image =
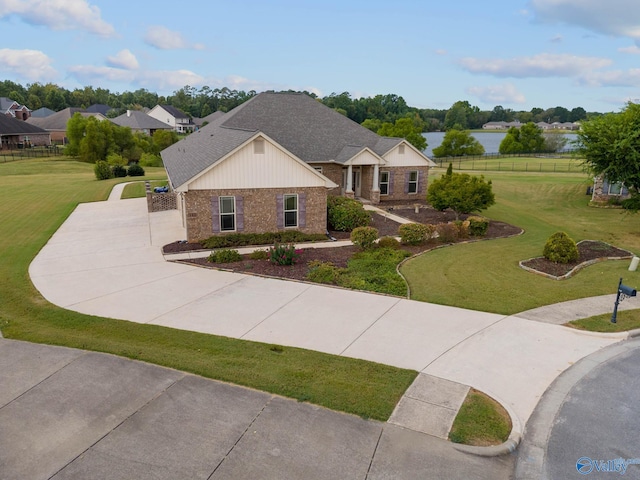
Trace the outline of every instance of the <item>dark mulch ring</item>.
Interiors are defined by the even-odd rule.
[[[521,262],[521,265],[545,274],[557,277],[561,277],[567,274],[576,267],[587,262],[601,259],[612,258],[630,258],[633,254],[628,251],[615,247],[604,242],[589,240],[578,242],[579,259],[577,261],[565,264],[555,263],[543,257],[539,257]]]

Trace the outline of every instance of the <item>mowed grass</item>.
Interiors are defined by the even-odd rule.
[[[456,443],[479,446],[497,445],[507,440],[512,428],[511,420],[505,409],[495,400],[481,392],[471,389],[461,407],[454,421],[448,438]]]
[[[131,183],[125,186],[122,193],[121,197],[122,199],[141,198],[146,196],[146,189],[144,180],[139,182]],[[167,180],[156,180],[150,182],[151,190],[155,187],[167,185]]]
[[[569,155],[559,155],[557,156],[519,157],[483,158],[473,157],[468,159],[464,158],[456,158],[451,162],[455,171],[461,170],[466,171],[475,170],[480,172],[489,171],[547,173],[572,173],[579,174],[583,172],[582,161]],[[448,165],[446,159],[441,167],[446,168]],[[439,165],[440,160],[436,159]]]
[[[114,184],[129,179],[95,180],[92,165],[61,159],[43,159],[0,164],[0,188],[3,193],[0,205],[0,218],[5,234],[0,237],[0,274],[3,280],[0,284],[0,329],[6,338],[106,352],[153,363],[294,398],[368,418],[386,420],[403,393],[416,376],[416,372],[358,360],[287,347],[281,348],[269,345],[85,315],[62,309],[48,303],[35,289],[29,280],[28,265],[78,203],[105,200]],[[159,168],[145,168],[147,175],[141,179],[164,179],[164,170]]]
[[[619,278],[624,277],[626,285],[640,286],[640,273],[627,271],[628,260],[602,262],[584,269],[570,279],[557,281],[527,272],[519,267],[519,261],[541,255],[546,239],[556,231],[566,231],[576,242],[585,239],[600,240],[640,254],[640,217],[618,209],[588,207],[590,197],[584,193],[592,183],[587,174],[557,174],[488,172],[484,177],[492,180],[497,203],[483,214],[491,218],[521,227],[526,231],[523,235],[506,239],[491,240],[445,247],[424,254],[405,263],[401,269],[410,286],[412,299],[502,314],[512,314],[544,305],[591,296],[615,293]],[[436,175],[443,173],[440,168]]]
[[[611,323],[612,314],[604,314],[572,321],[565,325],[578,329],[609,333],[626,331],[640,328],[640,310],[636,309],[632,310],[617,311],[616,323]]]

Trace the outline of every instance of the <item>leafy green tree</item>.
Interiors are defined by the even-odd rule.
[[[80,144],[84,136],[86,129],[87,119],[77,112],[67,123],[66,135],[68,143],[65,148],[65,154],[71,156],[79,156],[80,152]]]
[[[640,104],[628,103],[622,112],[607,114],[582,123],[582,128],[578,133],[577,147],[580,154],[585,157],[584,164],[596,175],[602,175],[612,182],[623,182],[635,196],[640,192]]]
[[[377,133],[380,129],[382,125],[381,121],[377,119],[372,119],[368,118],[364,120],[361,125],[366,128],[372,131]]]
[[[435,157],[457,156],[477,155],[481,155],[485,153],[485,150],[478,140],[473,137],[468,131],[462,131],[453,129],[446,132],[441,145],[433,149],[433,153]]]
[[[515,127],[511,127],[502,141],[499,147],[499,153],[504,154],[531,153],[545,152],[544,139],[541,128],[530,122],[523,125],[519,128]]]
[[[559,132],[545,132],[543,136],[544,136],[544,150],[547,152],[559,152],[564,150],[569,140],[565,137],[563,133]]]
[[[463,129],[468,128],[468,122],[467,117],[469,112],[471,108],[468,101],[459,101],[454,103],[445,116],[444,125],[445,130],[448,130],[454,128],[454,126],[459,126]]]
[[[475,212],[479,212],[489,207],[495,203],[495,197],[492,191],[492,185],[491,181],[485,181],[483,176],[478,177],[459,173],[451,173],[443,176],[438,179],[431,181],[427,195],[427,201],[436,209],[442,211],[450,207],[455,212],[457,220],[460,213],[465,214]]]
[[[168,147],[175,143],[179,140],[178,136],[176,132],[172,130],[171,131],[165,130],[156,130],[152,137],[155,149],[154,153],[158,153]]]
[[[377,133],[382,136],[404,138],[415,147],[422,152],[427,146],[426,138],[422,134],[422,126],[416,126],[414,119],[406,117],[399,119],[393,124],[387,122],[383,123]]]
[[[84,161],[92,163],[105,160],[109,151],[110,139],[108,136],[109,131],[101,127],[101,122],[92,117],[88,117],[85,130],[85,134],[80,143],[79,150],[79,156]],[[107,121],[105,123],[111,123]]]

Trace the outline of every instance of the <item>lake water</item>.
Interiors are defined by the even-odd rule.
[[[497,153],[499,150],[499,145],[506,135],[506,132],[475,132],[471,134],[484,146],[486,153]],[[428,132],[422,134],[427,140],[428,145],[425,154],[430,157],[432,156],[432,149],[441,145],[445,132]],[[563,135],[571,141],[576,139],[576,133],[567,133]]]

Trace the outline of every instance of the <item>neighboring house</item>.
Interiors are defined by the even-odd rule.
[[[42,107],[38,109],[31,112],[31,117],[42,118],[55,114],[56,112],[46,107]]]
[[[262,93],[215,120],[161,153],[171,187],[179,196],[178,204],[186,227],[188,241],[199,241],[212,235],[233,232],[257,233],[294,229],[309,233],[326,233],[326,207],[328,195],[354,196],[376,203],[388,201],[422,201],[426,194],[429,167],[436,165],[403,138],[381,137],[308,96],[294,93]]]
[[[613,201],[618,201],[629,198],[630,194],[627,188],[621,182],[611,182],[602,176],[596,176],[594,179],[594,184],[591,201],[595,203],[604,204]]]
[[[541,129],[544,130],[548,130],[552,128],[552,125],[546,122],[537,122],[536,125],[537,126]]]
[[[142,132],[151,136],[158,130],[173,130],[172,127],[152,117],[141,111],[131,110],[126,110],[128,112],[110,120],[117,125],[126,127],[130,127],[133,132]]]
[[[91,113],[99,113],[105,117],[107,117],[109,112],[109,111],[114,110],[113,108],[107,105],[103,104],[94,104],[85,109],[86,112]]]
[[[522,124],[518,121],[510,122],[498,121],[500,122],[489,122],[482,125],[482,128],[486,130],[503,130],[508,129],[512,127],[520,128]]]
[[[18,104],[18,103],[6,97],[0,97],[0,112],[7,116],[21,120],[27,120],[31,116],[31,112],[26,106]]]
[[[210,114],[205,117],[201,118],[193,118],[193,121],[196,127],[196,130],[200,128],[205,124],[211,123],[212,122],[217,119],[223,115],[225,113],[221,111],[217,111]]]
[[[7,115],[0,115],[0,149],[3,150],[21,148],[26,148],[34,146],[49,146],[51,143],[49,132],[30,124]]]
[[[569,130],[571,131],[580,129],[580,125],[579,123],[569,122],[553,122],[551,125],[551,129],[564,130]]]
[[[196,126],[192,119],[185,113],[175,107],[168,105],[157,105],[147,113],[148,115],[170,126],[178,133],[188,133],[193,132],[196,128]]]
[[[42,128],[51,134],[51,143],[66,145],[67,141],[66,133],[67,123],[72,116],[76,113],[80,113],[84,117],[92,116],[100,120],[106,120],[106,117],[98,113],[88,113],[83,109],[70,107],[46,117],[40,118],[31,117],[27,122],[28,123]]]

